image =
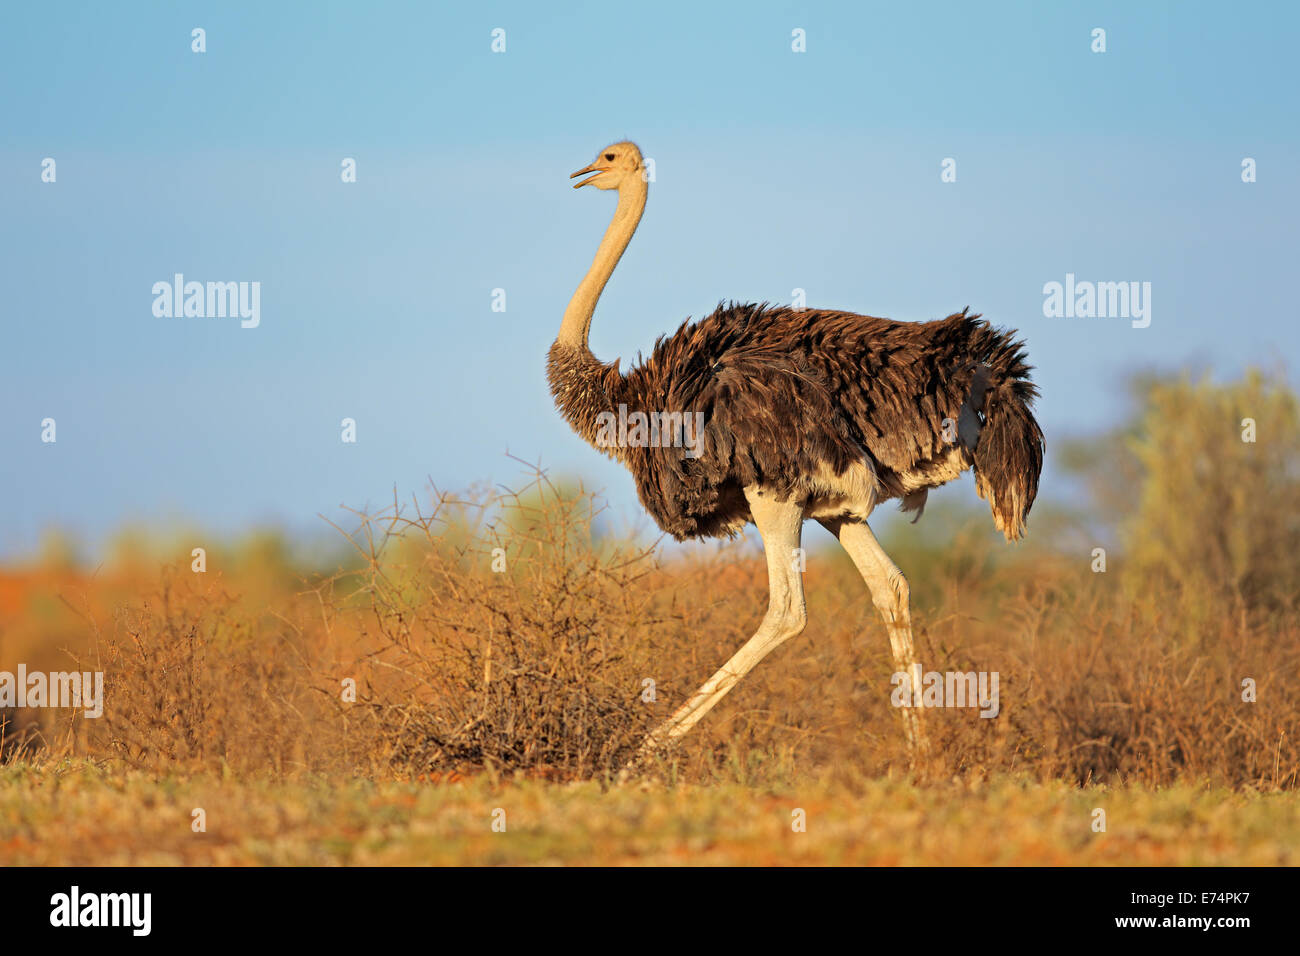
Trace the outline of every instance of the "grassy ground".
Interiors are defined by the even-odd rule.
[[[88,763],[66,762],[59,766],[12,765],[0,769],[0,865],[340,865],[683,864],[696,865],[1300,865],[1300,796],[1293,792],[1264,795],[1180,786],[1166,789],[1077,787],[1006,778],[919,787],[901,780],[866,780],[858,786],[816,783],[776,791],[729,785],[667,787],[647,784],[604,789],[597,783],[494,782],[483,776],[457,782],[256,782],[207,775],[164,777],[136,772],[104,771]],[[192,832],[193,809],[206,813],[206,833]],[[1106,811],[1106,832],[1093,832],[1094,810]],[[806,813],[806,832],[792,828],[796,809]],[[492,829],[500,811],[504,811],[504,833]]]

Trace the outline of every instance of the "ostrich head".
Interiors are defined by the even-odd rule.
[[[589,185],[593,185],[600,190],[619,189],[634,179],[641,180],[643,165],[641,152],[634,143],[625,141],[613,144],[600,151],[595,162],[571,174],[570,179],[590,173],[596,174],[574,185],[574,189]]]

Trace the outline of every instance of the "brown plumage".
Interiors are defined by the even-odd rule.
[[[769,606],[756,634],[645,742],[637,760],[685,733],[770,651],[803,630],[806,620],[800,562],[792,562],[805,520],[815,519],[837,536],[864,578],[886,625],[899,677],[919,685],[922,671],[912,642],[908,582],[877,542],[866,521],[878,502],[895,498],[920,517],[928,491],[973,468],[978,493],[989,501],[995,524],[1012,541],[1021,536],[1038,487],[1045,444],[1030,407],[1037,394],[1021,343],[966,310],[936,321],[907,323],[838,311],[729,304],[657,341],[650,355],[626,371],[597,359],[588,346],[590,324],[599,297],[641,220],[648,190],[644,161],[634,143],[608,146],[580,175],[593,174],[577,185],[618,191],[618,204],[592,265],[570,301],[548,360],[548,377],[557,406],[579,436],[630,468],[642,503],[662,529],[678,539],[733,534],[752,520],[762,535],[768,564]],[[904,701],[903,723],[914,757],[927,749],[920,712]]]
[[[783,496],[798,492],[826,468],[839,477],[855,462],[870,461],[877,480],[877,501],[913,496],[954,477],[952,456],[975,470],[978,494],[989,500],[995,523],[1011,541],[1020,537],[1036,493],[1043,455],[1043,438],[1029,406],[1037,393],[1020,342],[965,311],[934,322],[906,323],[844,312],[730,304],[658,341],[649,357],[622,374],[618,362],[601,363],[589,352],[555,343],[549,354],[548,373],[558,408],[576,431],[595,446],[598,415],[616,410],[702,412],[705,426],[699,458],[687,457],[680,446],[600,448],[630,469],[641,501],[661,528],[678,539],[732,534],[749,519],[742,488],[753,483],[771,487]],[[975,428],[958,429],[964,413]]]

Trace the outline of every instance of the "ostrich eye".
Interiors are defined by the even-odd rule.
[[[604,160],[612,162],[615,158],[615,154],[611,152],[604,155]]]

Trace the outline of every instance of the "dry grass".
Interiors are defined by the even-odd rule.
[[[733,784],[603,789],[596,783],[492,782],[482,776],[458,783],[306,778],[292,783],[199,776],[166,776],[70,763],[58,768],[0,767],[0,861],[7,865],[742,865],[1300,865],[1300,820],[1293,797],[1181,787],[1156,791],[1135,787],[1084,789],[1005,778],[917,786],[905,781],[880,779],[838,784],[815,778],[783,788],[756,788]],[[1106,832],[1093,831],[1095,809],[1106,811]],[[206,832],[192,830],[195,808],[205,812]],[[794,830],[795,810],[803,810],[806,830]]]
[[[748,636],[761,613],[766,574],[760,557],[705,556],[668,562],[593,535],[596,504],[590,496],[565,494],[541,479],[521,494],[482,495],[470,505],[441,496],[428,514],[360,516],[353,534],[359,567],[305,584],[268,608],[242,600],[234,579],[166,567],[151,599],[98,616],[92,602],[77,609],[90,638],[76,656],[107,675],[105,716],[96,722],[74,717],[44,732],[53,754],[116,760],[130,767],[363,774],[525,771],[554,779],[606,779],[637,742]],[[979,577],[947,591],[917,574],[919,592],[938,595],[916,609],[917,639],[925,669],[1000,673],[1000,713],[983,720],[974,709],[947,708],[927,712],[937,742],[929,775],[1022,773],[1043,781],[1161,785],[1190,782],[1259,790],[1296,788],[1300,710],[1290,676],[1300,671],[1300,631],[1291,620],[1223,620],[1217,631],[1188,621],[1159,592],[1132,598],[1118,576],[1045,554],[986,567],[986,539],[973,537],[947,561],[980,569]],[[674,781],[785,782],[832,767],[884,773],[907,769],[898,714],[890,702],[892,664],[881,626],[850,563],[827,549],[808,562],[809,628],[753,672],[662,766]],[[1256,680],[1258,701],[1242,702],[1241,680]],[[344,699],[344,679],[356,681],[355,699]]]

